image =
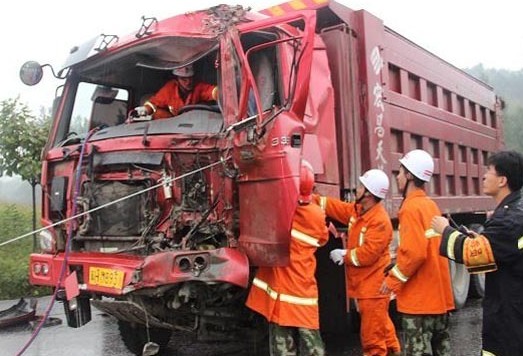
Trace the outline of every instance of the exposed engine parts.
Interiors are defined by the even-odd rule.
[[[188,249],[207,249],[227,246],[227,236],[232,236],[231,231],[233,224],[231,212],[232,202],[225,202],[217,197],[224,196],[224,189],[231,185],[224,181],[231,179],[223,164],[208,170],[200,170],[208,163],[209,157],[190,156],[194,159],[166,156],[161,166],[146,165],[133,163],[103,164],[95,166],[90,175],[82,182],[81,194],[76,200],[80,212],[86,212],[109,203],[117,201],[112,205],[84,215],[79,219],[72,249],[87,251],[95,251],[107,253],[130,252],[145,254],[154,251]],[[147,190],[156,185],[161,187],[157,189]],[[108,162],[102,158],[97,162]]]

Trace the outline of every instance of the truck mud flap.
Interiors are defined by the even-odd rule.
[[[139,304],[129,301],[99,300],[91,300],[92,305],[101,311],[114,316],[116,319],[132,323],[135,323],[151,327],[168,329],[172,329],[172,325],[168,324],[149,314],[147,314]]]

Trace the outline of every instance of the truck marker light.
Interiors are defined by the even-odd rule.
[[[45,276],[47,276],[49,272],[49,265],[47,264],[42,264],[42,274]]]
[[[132,275],[132,279],[131,277],[132,283],[139,283],[142,279],[142,271],[140,270],[135,270]]]
[[[41,264],[37,263],[36,263],[34,264],[33,265],[33,270],[34,274],[39,275],[41,272],[42,268]]]
[[[53,250],[53,239],[52,235],[49,231],[45,230],[44,230],[40,232],[38,237],[39,239],[40,248],[44,251],[49,252]]]

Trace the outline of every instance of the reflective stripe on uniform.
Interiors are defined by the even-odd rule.
[[[146,106],[150,107],[153,111],[154,114],[157,110],[155,105],[148,101],[144,103],[144,106]]]
[[[272,299],[277,299],[278,295],[278,293],[270,288],[268,284],[265,282],[257,278],[254,278],[253,281],[253,285],[261,289],[267,293]]]
[[[441,236],[440,234],[435,231],[432,228],[425,231],[425,237],[428,238],[438,237]]]
[[[318,298],[306,298],[280,293],[280,294],[272,289],[270,287],[267,283],[257,278],[253,278],[253,285],[261,289],[269,295],[272,299],[277,300],[279,295],[280,301],[292,304],[313,306],[318,304]]]
[[[449,259],[455,260],[455,257],[454,248],[457,237],[461,234],[460,233],[459,231],[453,231],[449,236],[447,243],[447,255]]]
[[[327,197],[325,196],[321,196],[320,198],[320,202],[319,204],[321,209],[324,211],[326,210],[327,202]]]
[[[496,356],[495,354],[484,350],[482,350],[481,356]]]
[[[408,281],[408,277],[403,274],[399,269],[397,265],[395,265],[391,270],[392,274],[402,282],[404,283]]]
[[[364,242],[364,236],[367,230],[367,227],[363,227],[360,232],[359,237],[358,246],[362,246]]]
[[[521,249],[519,250],[523,249],[523,236],[521,236],[518,240],[518,249]]]
[[[354,266],[360,266],[359,260],[358,260],[356,252],[356,249],[351,249],[350,251],[350,255],[351,261]]]
[[[312,246],[319,247],[320,245],[317,239],[312,236],[306,234],[295,229],[291,229],[291,236],[296,239]]]
[[[348,221],[347,226],[348,226],[347,231],[347,233],[349,233],[351,228],[352,228],[353,225],[356,220],[355,217],[351,216]]]
[[[298,297],[290,295],[284,294],[280,294],[280,298],[279,296],[280,301],[285,302],[292,304],[303,305],[313,306],[318,304],[317,302],[318,298],[308,298]]]

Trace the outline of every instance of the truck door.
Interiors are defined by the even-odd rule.
[[[231,34],[234,48],[238,110],[234,127],[233,151],[234,163],[238,168],[240,231],[239,246],[248,256],[252,265],[285,265],[288,261],[290,232],[293,214],[297,203],[299,170],[303,136],[303,118],[308,90],[315,23],[314,12],[305,11],[290,16],[271,18],[242,25],[237,33]]]

